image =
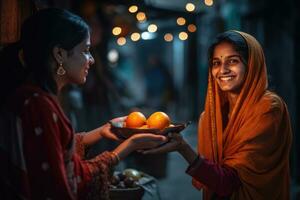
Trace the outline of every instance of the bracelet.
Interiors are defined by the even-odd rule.
[[[114,156],[115,164],[118,164],[120,162],[120,158],[118,154],[116,152],[112,151],[111,150],[111,154]]]

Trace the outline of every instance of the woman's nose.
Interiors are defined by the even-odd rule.
[[[96,62],[95,61],[92,55],[90,55],[89,62],[90,65],[92,65]]]
[[[225,74],[223,73],[227,73],[231,70],[227,67],[229,66],[225,63],[222,63],[220,69],[220,73]]]

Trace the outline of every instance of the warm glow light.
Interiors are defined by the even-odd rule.
[[[187,3],[185,8],[187,8],[185,9],[189,12],[193,12],[195,9],[195,5],[192,3]]]
[[[140,21],[145,21],[146,20],[146,16],[144,12],[138,12],[136,16],[137,20]]]
[[[214,5],[213,4],[213,0],[204,0],[205,5],[210,6]]]
[[[108,60],[112,63],[116,63],[117,62],[119,58],[119,54],[117,50],[115,49],[113,49],[109,51],[107,56]]]
[[[131,40],[134,41],[138,41],[141,37],[141,35],[139,33],[135,32],[136,33],[132,33],[131,36]]]
[[[180,32],[179,35],[179,39],[182,40],[187,40],[188,38],[188,34],[185,32]]]
[[[121,46],[125,45],[126,43],[126,38],[125,37],[121,37],[117,39],[117,44]]]
[[[191,32],[196,32],[197,28],[194,24],[189,24],[188,27],[188,31]]]
[[[154,33],[147,32],[143,32],[141,35],[142,39],[145,40],[150,40],[155,38],[156,36],[156,34]]]
[[[183,17],[179,17],[178,19],[177,17],[177,24],[182,26],[183,25],[187,22],[186,21]]]
[[[169,33],[166,33],[164,36],[164,40],[168,42],[171,42],[173,39],[173,35]]]
[[[156,32],[157,30],[157,25],[153,24],[150,24],[148,27],[148,31],[151,32]]]
[[[130,6],[128,10],[130,13],[134,13],[138,11],[138,7],[135,5],[131,5],[133,6]]]
[[[112,31],[113,35],[117,35],[121,34],[122,30],[120,27],[114,27]]]

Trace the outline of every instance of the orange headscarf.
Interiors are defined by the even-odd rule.
[[[228,101],[225,94],[221,92],[209,69],[208,85],[205,108],[205,111],[199,120],[198,141],[198,148],[199,154],[212,161],[221,165],[226,165],[235,169],[243,185],[231,195],[231,199],[241,199],[245,200],[252,199],[289,199],[289,187],[290,183],[289,170],[289,154],[291,145],[292,135],[288,111],[285,104],[282,99],[275,94],[267,90],[268,85],[266,65],[263,51],[260,45],[255,38],[246,33],[238,32],[245,40],[248,46],[248,61],[246,78],[238,98],[226,127],[224,127],[222,115],[224,103]],[[211,199],[212,191],[204,187],[204,195],[205,199]],[[194,185],[199,188],[202,184],[193,179]]]

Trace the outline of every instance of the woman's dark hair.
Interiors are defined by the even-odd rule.
[[[53,69],[50,68],[49,61],[54,47],[58,46],[70,52],[73,48],[87,37],[89,33],[89,26],[78,16],[66,10],[54,8],[49,8],[38,11],[27,19],[24,22],[21,29],[21,37],[19,42],[4,47],[1,51],[0,56],[1,71],[4,71],[7,76],[11,76],[9,82],[5,84],[4,91],[5,96],[9,91],[13,91],[21,84],[25,81],[28,76],[32,76],[33,81],[45,90],[52,93],[57,93],[57,86],[54,80],[53,73]],[[18,53],[23,49],[24,66],[20,63]],[[3,90],[0,91],[3,95]]]
[[[212,43],[208,50],[208,57],[209,65],[210,67],[212,63],[212,59],[215,47],[219,44],[223,42],[227,42],[233,45],[234,49],[241,55],[241,59],[244,64],[247,65],[248,59],[248,46],[246,41],[238,32],[234,31],[226,31],[226,32],[219,34]]]

